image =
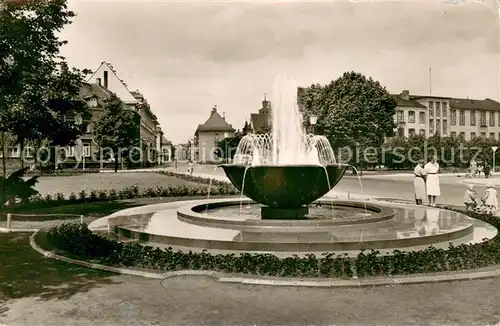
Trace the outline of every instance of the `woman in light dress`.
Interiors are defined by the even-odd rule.
[[[498,204],[497,191],[492,184],[489,184],[486,189],[484,197],[482,199],[485,207],[485,211],[492,214],[496,214],[498,210]]]
[[[423,160],[420,160],[415,167],[413,172],[415,177],[414,180],[414,190],[416,203],[417,205],[421,205],[426,195],[426,185],[425,183],[426,171],[423,167]]]
[[[438,174],[439,170],[439,164],[437,161],[437,156],[434,155],[431,160],[431,161],[426,164],[424,168],[427,174],[426,183],[426,190],[430,206],[435,206],[436,198],[438,196],[440,196],[440,186]]]

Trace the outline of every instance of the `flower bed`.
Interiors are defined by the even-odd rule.
[[[164,250],[134,243],[121,243],[91,232],[85,224],[65,224],[47,231],[47,239],[50,244],[68,254],[75,255],[84,259],[91,259],[100,263],[115,266],[129,266],[167,271],[182,270],[212,270],[229,273],[239,273],[286,277],[333,277],[344,278],[356,275],[360,277],[418,273],[453,271],[491,266],[500,263],[500,241],[498,236],[487,242],[476,244],[454,246],[450,244],[448,250],[431,247],[424,250],[412,252],[406,252],[395,250],[392,254],[382,255],[377,251],[361,251],[356,258],[350,258],[346,255],[337,255],[326,253],[318,257],[312,254],[302,258],[296,256],[282,259],[270,254],[241,254],[211,255],[205,251],[198,253],[175,251],[170,248]],[[500,222],[497,217],[471,212],[461,212],[491,224],[500,230]]]
[[[165,175],[172,177],[176,177],[184,180],[189,181],[200,183],[204,183],[208,184],[211,182],[212,185],[219,186],[230,186],[234,188],[230,182],[222,181],[219,180],[206,178],[202,177],[194,176],[187,174],[178,173],[166,171],[158,171],[157,173]]]

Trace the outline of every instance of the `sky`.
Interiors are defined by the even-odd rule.
[[[95,70],[102,61],[110,62],[131,90],[140,89],[158,118],[166,137],[175,144],[184,142],[193,137],[196,127],[208,119],[211,108],[216,104],[220,113],[225,112],[226,120],[237,129],[241,129],[245,121],[260,108],[264,93],[271,97],[274,79],[278,73],[285,72],[303,86],[318,83],[324,84],[339,77],[343,72],[354,70],[376,79],[392,93],[399,93],[405,88],[412,94],[430,94],[429,67],[432,67],[432,95],[483,99],[487,97],[500,100],[499,71],[500,38],[497,9],[486,1],[459,1],[440,3],[435,1],[365,2],[354,0],[350,2],[263,1],[243,2],[231,1],[103,1],[69,0],[69,8],[78,15],[63,31],[61,36],[69,42],[61,51],[73,67]]]

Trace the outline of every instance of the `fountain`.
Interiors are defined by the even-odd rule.
[[[348,166],[336,162],[334,153],[326,137],[316,135],[306,134],[303,127],[302,117],[296,103],[297,85],[285,75],[281,75],[277,78],[274,88],[274,96],[272,112],[272,134],[250,134],[243,137],[238,146],[232,164],[224,164],[222,167],[230,181],[246,196],[264,205],[261,209],[261,215],[263,219],[297,219],[304,218],[308,213],[308,204],[325,195],[339,182]]]
[[[327,139],[322,136],[306,134],[302,127],[301,115],[296,105],[296,84],[284,76],[280,76],[274,88],[273,125],[272,133],[268,135],[248,134],[240,141],[232,164],[222,165],[227,177],[242,192],[235,198],[195,200],[171,202],[127,209],[90,223],[89,228],[97,230],[104,227],[120,236],[158,247],[177,247],[182,250],[226,252],[269,252],[281,257],[305,256],[310,253],[319,254],[326,252],[356,256],[360,249],[374,249],[387,253],[397,250],[420,250],[429,246],[446,249],[450,242],[456,246],[468,243],[482,242],[495,236],[498,231],[489,224],[473,219],[460,213],[431,207],[382,202],[375,200],[366,201],[322,199],[342,178],[348,165],[336,163],[334,153]]]

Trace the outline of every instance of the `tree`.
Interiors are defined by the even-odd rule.
[[[119,160],[122,154],[130,155],[130,150],[134,147],[139,146],[140,126],[140,117],[137,112],[125,108],[123,102],[113,94],[111,98],[106,101],[104,115],[95,123],[96,140],[99,145],[108,156],[114,158],[114,169],[116,173],[118,169]]]
[[[71,116],[79,114],[85,117],[88,113],[85,103],[77,98],[79,89],[88,70],[69,69],[63,57],[59,55],[59,48],[67,42],[59,40],[58,34],[64,26],[70,23],[75,14],[67,8],[66,0],[41,1],[33,0],[3,2],[0,10],[0,132],[13,135],[22,150],[26,141],[34,141],[40,145],[43,141],[49,145],[67,145],[83,132],[84,126],[76,126]]]
[[[225,138],[219,142],[218,147],[221,152],[220,158],[221,157],[226,158],[233,159],[234,156],[239,143],[244,135],[241,133],[236,133],[233,137],[229,137]]]
[[[298,89],[298,103],[303,115],[307,116],[314,113],[319,117],[315,128],[318,134],[326,135],[335,151],[347,145],[352,149],[358,148],[362,152],[369,146],[380,148],[384,141],[385,137],[392,136],[394,127],[393,116],[395,112],[396,101],[380,83],[359,73],[353,72],[346,72],[339,78],[324,86],[318,85],[312,85],[306,89]]]

